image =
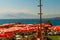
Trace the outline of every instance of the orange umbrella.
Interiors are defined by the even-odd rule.
[[[60,30],[60,26],[55,26],[54,29],[55,30],[59,31]]]
[[[49,28],[49,30],[53,30],[60,31],[60,26],[56,25],[58,26],[53,26]]]

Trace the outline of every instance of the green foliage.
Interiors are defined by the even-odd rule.
[[[49,36],[48,38],[52,39],[53,40],[58,40],[58,36]]]

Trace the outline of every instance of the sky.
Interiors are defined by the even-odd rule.
[[[0,0],[0,19],[39,19],[39,15],[40,17],[39,13],[38,15],[39,11],[40,11],[38,6],[36,5],[39,5],[39,0]],[[47,18],[60,17],[60,0],[42,0],[42,6],[43,4],[42,9],[42,14],[43,12],[42,17],[43,18]]]

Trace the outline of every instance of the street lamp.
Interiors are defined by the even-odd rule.
[[[44,40],[43,37],[42,32],[41,28],[42,30],[42,24],[41,26],[42,20],[42,5],[41,0],[39,0],[40,2],[38,6],[40,9],[40,14],[39,12],[40,18],[40,29],[38,26],[38,32],[37,37],[42,40]]]

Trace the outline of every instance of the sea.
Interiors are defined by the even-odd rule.
[[[0,19],[0,24],[11,23],[20,22],[21,23],[28,24],[32,24],[36,23],[39,24],[40,23],[40,19]],[[60,19],[42,19],[43,24],[46,20],[49,20],[50,21],[52,25],[60,25]]]

